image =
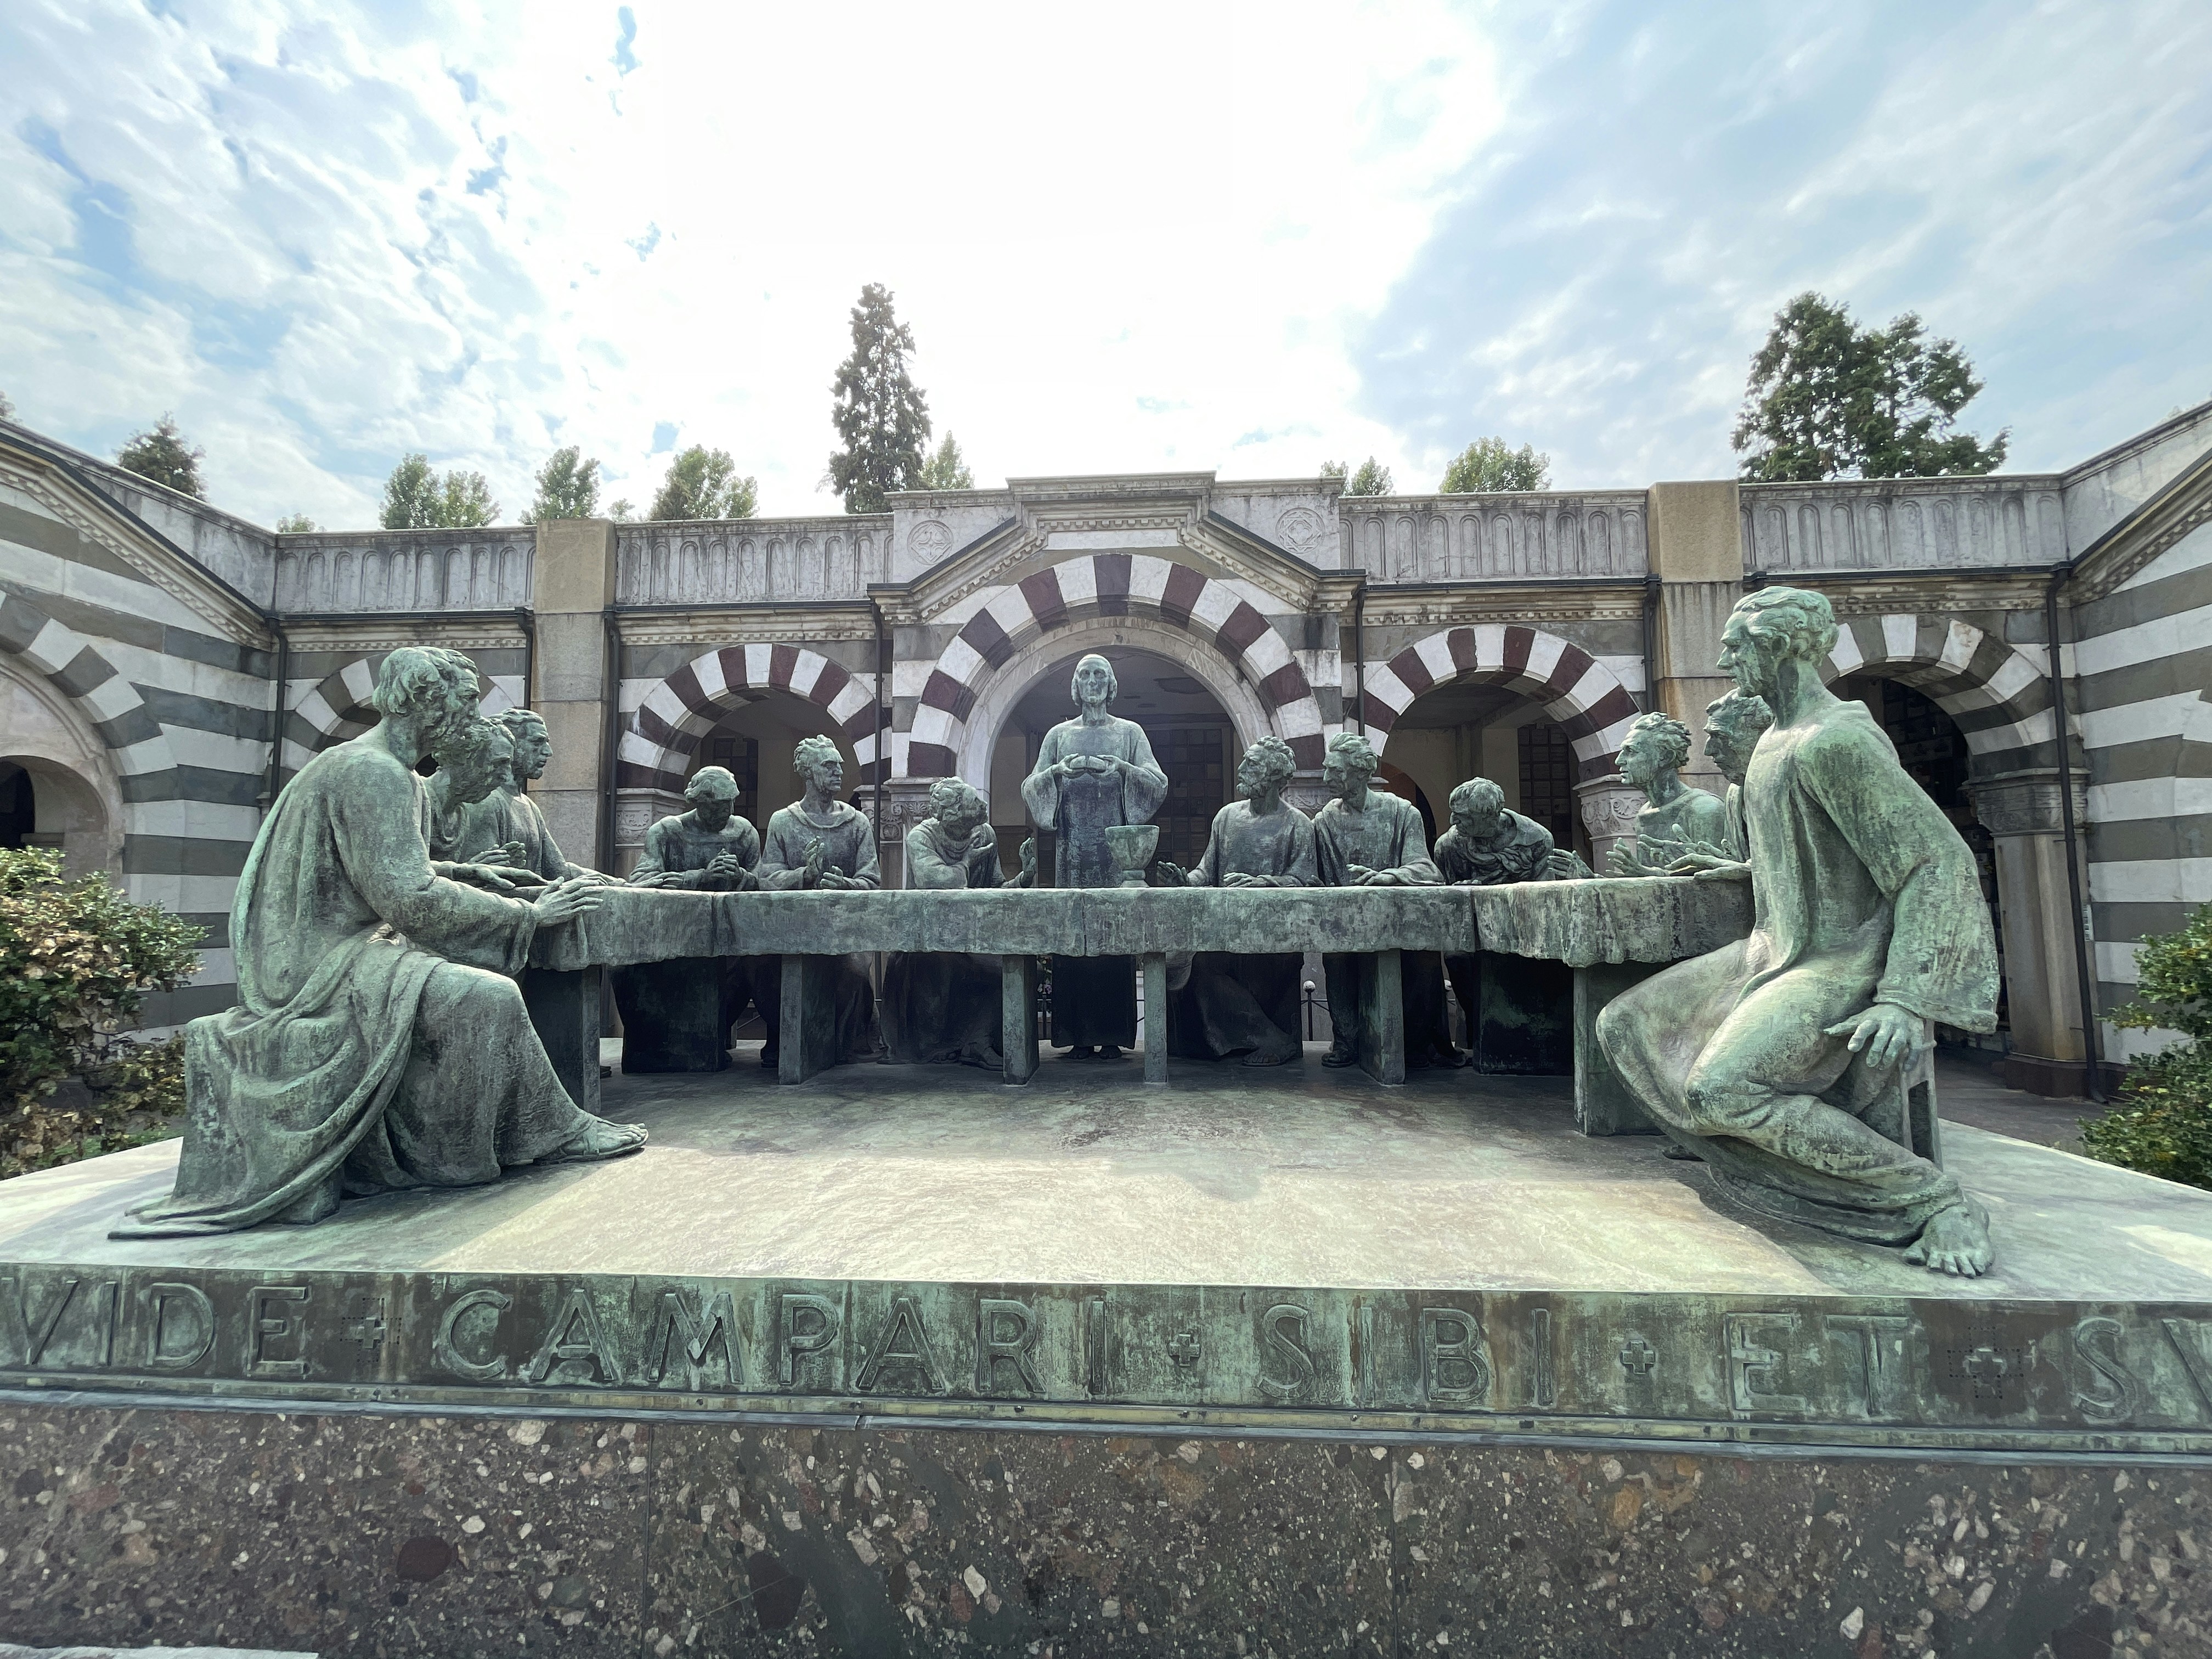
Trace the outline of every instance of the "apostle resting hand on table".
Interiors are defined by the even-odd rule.
[[[1245,1065],[1272,1066],[1300,1057],[1301,955],[1295,952],[1263,954],[1200,951],[1190,959],[1188,979],[1172,990],[1168,1015],[1169,1052],[1177,1056],[1215,1060],[1242,1054]],[[1214,819],[1201,863],[1187,872],[1164,860],[1158,866],[1163,884],[1249,889],[1310,887],[1319,884],[1314,821],[1282,799],[1282,790],[1294,775],[1297,763],[1281,738],[1266,735],[1251,744],[1237,767],[1237,781],[1245,798],[1224,806]]]
[[[332,1214],[343,1198],[406,1188],[482,1184],[519,1165],[605,1158],[637,1150],[646,1132],[582,1112],[562,1088],[531,1023],[516,980],[538,928],[561,926],[598,905],[597,889],[577,881],[537,887],[537,902],[465,885],[434,872],[422,831],[423,783],[414,766],[431,747],[476,719],[478,682],[467,658],[439,647],[404,647],[384,659],[371,702],[383,718],[368,733],[316,755],[279,793],[257,835],[237,888],[229,931],[239,975],[237,1006],[191,1022],[185,1031],[187,1116],[174,1189],[116,1230],[125,1237],[225,1232],[272,1220],[308,1224]]]
[[[997,955],[955,952],[898,952],[889,957],[884,971],[882,1016],[884,1042],[891,1060],[907,1063],[955,1062],[997,1070],[1002,1066],[1002,958]],[[1010,879],[1002,874],[996,833],[988,823],[988,805],[980,793],[959,778],[946,778],[931,786],[931,816],[909,831],[904,842],[908,886],[924,890],[975,890],[1033,885],[1035,842],[1024,842],[1023,869]]]
[[[836,799],[843,780],[843,762],[835,744],[827,737],[811,736],[798,743],[793,765],[803,783],[802,799],[772,815],[756,874],[764,891],[874,890],[880,884],[872,821],[853,805]],[[877,1056],[880,1048],[869,957],[866,953],[846,954],[836,979],[835,1032],[826,1065]],[[769,1031],[761,1064],[773,1069],[779,1062],[781,1005],[781,958],[760,957],[754,982],[755,1000]]]
[[[755,995],[763,957],[733,956],[718,958],[677,958],[617,969],[612,975],[614,994],[623,1024],[623,1069],[626,1074],[720,1071],[728,1066],[731,1030]],[[630,885],[706,893],[750,890],[759,884],[753,872],[760,856],[760,836],[750,823],[735,813],[739,788],[727,769],[708,765],[693,775],[685,787],[690,810],[657,820],[647,831],[643,854],[630,876]],[[769,997],[778,995],[770,975]]]

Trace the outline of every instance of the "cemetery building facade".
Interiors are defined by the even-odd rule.
[[[2002,940],[2008,1078],[2021,1086],[2071,1093],[2087,1055],[2084,1006],[2108,1011],[2131,993],[2136,944],[2212,897],[2212,404],[2057,474],[1762,485],[1720,481],[1506,495],[1346,497],[1335,478],[1235,482],[1201,473],[1015,479],[1001,489],[899,494],[883,514],[670,524],[572,520],[465,531],[270,532],[7,422],[0,435],[0,845],[49,844],[206,927],[203,974],[149,1011],[158,1026],[219,1010],[234,1000],[228,914],[248,848],[274,794],[316,751],[365,731],[376,666],[400,645],[444,643],[476,660],[489,710],[526,702],[546,718],[554,759],[532,792],[571,860],[623,872],[701,765],[727,766],[755,823],[798,797],[792,750],[813,734],[837,742],[854,802],[875,817],[889,884],[934,779],[963,776],[987,796],[1009,869],[1025,828],[1018,783],[1066,706],[1069,669],[1093,650],[1115,663],[1121,714],[1144,726],[1170,781],[1160,854],[1192,863],[1249,742],[1279,736],[1301,768],[1289,798],[1310,808],[1328,735],[1364,729],[1382,755],[1383,781],[1442,830],[1453,785],[1478,774],[1600,867],[1640,804],[1613,759],[1631,720],[1661,708],[1697,729],[1727,684],[1714,667],[1723,620],[1746,590],[1779,581],[1827,594],[1844,629],[1829,662],[1838,692],[1867,701],[1912,773],[1975,845]],[[2095,1048],[2111,1064],[2157,1040],[2101,1025]],[[1688,781],[1718,787],[1701,756]]]

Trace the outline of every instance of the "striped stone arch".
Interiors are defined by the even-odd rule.
[[[908,738],[904,771],[915,778],[955,775],[969,715],[987,678],[1031,641],[1066,623],[1094,617],[1131,616],[1155,617],[1211,643],[1236,671],[1253,684],[1279,734],[1288,742],[1301,769],[1319,769],[1326,739],[1319,708],[1308,680],[1281,636],[1229,583],[1167,558],[1142,553],[1106,552],[1066,559],[995,592],[940,655],[925,685]]]
[[[178,763],[169,739],[138,692],[90,641],[18,595],[0,595],[0,649],[30,663],[81,710],[107,748],[118,775],[127,813],[131,802],[166,799],[169,792],[151,781],[174,772]]]
[[[1869,673],[1911,684],[1946,710],[1961,728],[1976,775],[2056,761],[2050,750],[2054,733],[2046,650],[2041,644],[2019,645],[1946,615],[1896,613],[1838,617],[1839,635],[1827,666],[1826,678]]]
[[[1437,685],[1468,681],[1504,685],[1542,702],[1547,715],[1566,730],[1583,780],[1605,776],[1615,769],[1614,756],[1639,708],[1614,673],[1577,647],[1555,635],[1519,624],[1478,624],[1442,630],[1424,638],[1367,672],[1362,720],[1370,729],[1386,735],[1418,696]]]
[[[377,722],[368,703],[377,672],[386,653],[359,658],[328,675],[304,695],[292,709],[286,736],[309,757],[362,734]],[[487,687],[479,700],[479,712],[489,718],[516,705],[508,692],[479,671],[480,682]]]
[[[870,690],[861,679],[817,652],[792,645],[745,644],[704,653],[653,687],[625,726],[617,753],[617,787],[681,793],[697,745],[745,691],[772,689],[791,692],[822,707],[854,752],[861,783],[876,781],[876,717]]]

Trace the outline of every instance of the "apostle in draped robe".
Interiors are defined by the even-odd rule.
[[[1544,1074],[1571,1070],[1571,970],[1561,963],[1483,951],[1444,956],[1444,971],[1468,1021],[1470,1051],[1475,1066],[1486,1072]],[[1484,777],[1457,785],[1449,798],[1452,823],[1438,838],[1432,856],[1446,884],[1480,886],[1584,878],[1590,873],[1573,853],[1556,848],[1548,829],[1506,806],[1502,786]]]
[[[530,708],[508,708],[495,718],[514,744],[512,769],[468,821],[469,836],[483,842],[470,854],[477,864],[527,869],[548,882],[573,878],[613,884],[618,878],[576,865],[565,858],[536,801],[526,793],[526,783],[543,775],[550,762],[551,742],[543,717]]]
[[[885,1046],[892,1060],[904,1063],[957,1062],[992,1069],[1002,1067],[1002,961],[999,956],[957,952],[898,952],[890,956],[884,969],[882,1018]],[[1002,874],[996,834],[988,822],[988,806],[981,793],[960,778],[944,778],[930,789],[932,816],[910,830],[904,842],[907,885],[920,890],[975,890],[1030,886],[1034,879],[1034,842],[1024,844],[1023,869],[1010,879]]]
[[[1341,732],[1330,738],[1324,758],[1323,783],[1332,796],[1315,818],[1319,885],[1438,885],[1443,878],[1429,852],[1419,812],[1408,800],[1370,786],[1379,760],[1365,737]],[[1442,961],[1438,952],[1402,952],[1401,975],[1407,1066],[1465,1065],[1466,1058],[1451,1042],[1445,1005]],[[1323,954],[1334,1037],[1323,1064],[1340,1068],[1357,1060],[1361,976],[1372,969],[1371,960],[1358,954]]]
[[[499,867],[504,856],[485,837],[491,832],[483,805],[497,793],[500,781],[511,775],[514,755],[512,739],[505,728],[495,721],[474,716],[436,735],[430,748],[438,768],[422,788],[422,834],[433,862],[441,874],[453,874],[447,866],[480,864],[472,854],[490,851],[492,866]]]
[[[1732,690],[1706,706],[1705,751],[1729,785],[1725,799],[1727,840],[1723,845],[1698,844],[1690,847],[1667,867],[1669,875],[1698,875],[1711,878],[1749,880],[1748,835],[1744,816],[1743,787],[1750,760],[1761,734],[1772,724],[1772,713],[1762,698]]]
[[[1722,1192],[1749,1208],[1864,1243],[1906,1247],[1906,1258],[1947,1273],[1977,1275],[1992,1262],[1987,1213],[1948,1173],[1910,1149],[1904,1085],[1928,1045],[1931,1021],[1981,1032],[1993,1030],[1999,973],[1993,935],[1971,851],[1940,809],[1901,768],[1892,744],[1862,703],[1838,701],[1820,678],[1838,633],[1828,599],[1817,592],[1773,586],[1745,596],[1724,625],[1720,665],[1743,692],[1765,699],[1774,720],[1752,753],[1743,787],[1755,908],[1748,939],[1666,969],[1614,999],[1595,1023],[1602,1048],[1667,1133],[1703,1158]]]
[[[625,1074],[722,1070],[728,1065],[731,1030],[755,996],[763,957],[729,957],[715,959],[678,958],[620,968],[612,971],[613,994],[625,1028],[623,1066]],[[646,832],[643,854],[630,876],[631,885],[705,893],[751,890],[759,885],[754,872],[761,854],[761,838],[750,822],[735,815],[739,787],[727,769],[708,765],[694,775],[685,787],[690,810],[657,820]]]
[[[580,1111],[557,1080],[514,980],[538,928],[563,926],[599,902],[592,886],[567,882],[538,889],[534,904],[434,874],[421,831],[423,783],[413,768],[437,737],[474,717],[477,683],[466,658],[440,648],[401,648],[385,658],[371,699],[382,720],[366,734],[319,754],[280,792],[256,837],[239,883],[229,928],[239,976],[236,1006],[191,1022],[185,1031],[187,1116],[174,1189],[116,1231],[124,1237],[217,1233],[272,1220],[307,1224],[330,1216],[344,1196],[486,1182],[517,1165],[605,1158],[637,1150],[646,1132]]]
[[[1625,842],[1613,848],[1609,860],[1611,873],[1617,876],[1652,876],[1665,873],[1668,866],[1697,845],[1726,843],[1726,810],[1718,797],[1682,783],[1679,773],[1689,757],[1690,732],[1684,724],[1662,712],[1652,711],[1636,717],[1619,751],[1617,763],[1624,781],[1645,793],[1646,804],[1636,815],[1634,847]]]
[[[802,799],[772,814],[756,873],[762,889],[769,890],[875,890],[880,882],[872,821],[855,807],[836,798],[843,781],[842,760],[833,741],[816,735],[798,743],[793,764],[803,784]],[[830,1065],[877,1056],[880,1049],[870,956],[853,952],[846,956],[836,981],[836,1014]],[[780,1059],[781,958],[756,957],[755,1000],[769,1031],[761,1064],[773,1069]]]
[[[1109,712],[1119,687],[1110,663],[1093,653],[1079,660],[1070,689],[1079,715],[1049,729],[1035,766],[1022,785],[1024,800],[1035,823],[1055,830],[1054,882],[1060,888],[1115,887],[1121,878],[1104,832],[1110,827],[1151,823],[1169,787],[1140,726]],[[1116,1060],[1135,1043],[1137,1012],[1133,958],[1129,957],[1058,956],[1053,959],[1052,1040],[1071,1060]]]
[[[1171,995],[1168,1015],[1170,1053],[1182,1057],[1218,1060],[1241,1054],[1246,1065],[1273,1066],[1299,1057],[1304,1050],[1299,1034],[1302,956],[1297,952],[1262,954],[1200,951],[1192,957],[1188,979]],[[1251,744],[1237,768],[1237,781],[1244,798],[1227,805],[1216,815],[1202,861],[1187,872],[1164,860],[1158,866],[1163,884],[1246,889],[1314,886],[1319,883],[1313,820],[1282,799],[1283,790],[1296,772],[1295,758],[1284,740],[1267,735]]]

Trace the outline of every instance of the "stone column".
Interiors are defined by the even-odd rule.
[[[2011,1051],[2002,1068],[2008,1086],[2052,1097],[2071,1097],[2083,1092],[2087,1049],[2081,1024],[2078,964],[2075,940],[2082,921],[2073,911],[2067,878],[2063,823],[2056,770],[2021,774],[1971,786],[1977,817],[1994,837]],[[2076,823],[2087,823],[2085,787],[2079,771],[2074,776]]]
[[[1739,488],[1734,480],[1657,483],[1648,489],[1650,572],[1660,580],[1652,650],[1655,682],[1647,693],[1647,708],[1661,709],[1687,724],[1695,737],[1683,781],[1717,795],[1725,795],[1726,784],[1702,753],[1703,710],[1708,702],[1727,692],[1732,683],[1716,668],[1723,625],[1744,588]]]
[[[532,589],[536,624],[534,708],[545,720],[552,749],[548,769],[530,788],[558,843],[573,861],[592,868],[612,871],[616,849],[605,842],[602,799],[608,778],[609,709],[617,698],[618,665],[611,664],[604,615],[616,595],[615,525],[605,519],[542,521],[537,527]]]
[[[904,845],[906,834],[930,816],[928,792],[936,779],[890,778],[882,785],[882,811],[875,825],[882,887],[888,891],[905,887]],[[855,800],[863,811],[872,811],[876,787],[870,784],[859,791]],[[1015,874],[1019,865],[1006,857],[1002,848],[1002,866],[1006,875]]]

